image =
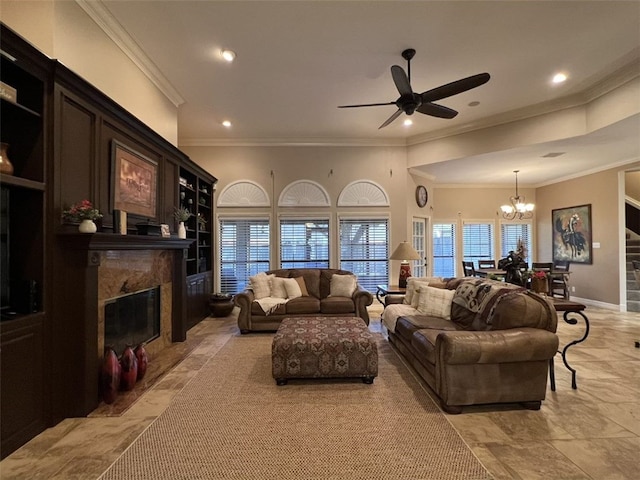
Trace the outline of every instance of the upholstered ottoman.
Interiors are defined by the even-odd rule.
[[[360,377],[364,383],[372,384],[378,372],[378,362],[377,347],[374,336],[360,317],[289,317],[282,320],[281,324],[274,337],[272,345],[272,374],[278,385],[285,385],[290,378],[339,378]]]

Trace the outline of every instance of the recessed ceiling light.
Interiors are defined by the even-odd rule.
[[[228,120],[224,120],[222,123],[223,126],[229,128],[232,126],[231,122]]]
[[[221,50],[221,56],[228,62],[233,62],[236,57],[236,53],[235,52],[231,50],[225,49],[226,50]]]
[[[478,101],[473,101],[469,103],[468,104],[469,107],[474,107],[479,105],[481,103]]]
[[[404,125],[407,126],[411,126],[413,123],[414,122],[410,119],[405,119],[404,121]]]
[[[567,75],[563,73],[558,73],[553,76],[552,81],[555,84],[557,84],[565,82],[567,79]]]

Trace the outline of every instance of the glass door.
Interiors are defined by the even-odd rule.
[[[427,258],[427,240],[426,235],[428,224],[428,218],[422,218],[414,217],[412,220],[412,245],[421,257],[421,260],[414,260],[412,264],[412,275],[415,277],[423,277],[427,276],[428,267]]]

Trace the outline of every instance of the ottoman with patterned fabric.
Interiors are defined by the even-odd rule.
[[[357,317],[288,317],[283,320],[273,339],[272,348],[272,374],[278,385],[285,385],[288,379],[297,378],[340,378],[359,377],[365,383],[372,383],[378,372],[378,358],[375,338],[361,318]]]

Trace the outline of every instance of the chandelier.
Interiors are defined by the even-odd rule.
[[[501,209],[503,213],[503,218],[510,220],[519,219],[528,219],[533,217],[533,211],[535,207],[533,203],[527,203],[524,196],[519,195],[518,190],[518,179],[517,177],[519,170],[514,170],[516,177],[516,189],[515,196],[510,196],[510,205],[502,205]]]

